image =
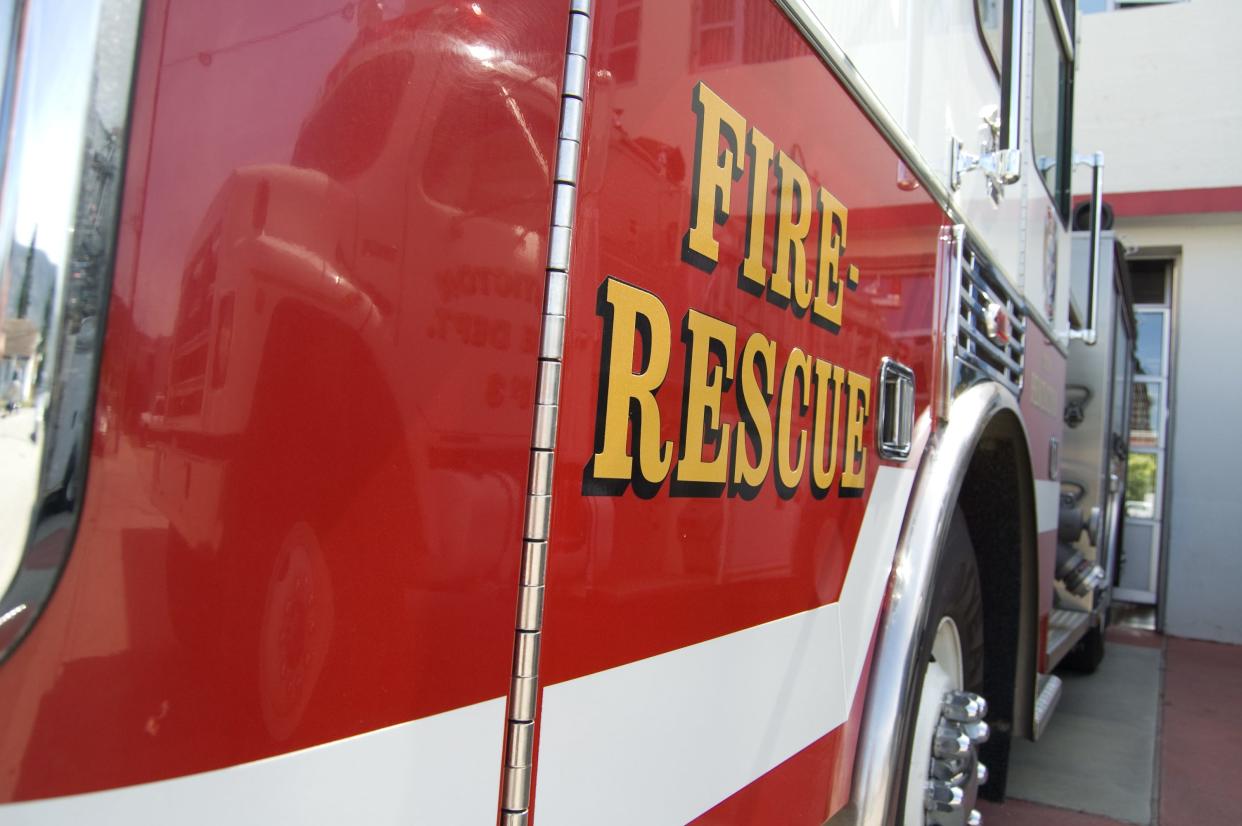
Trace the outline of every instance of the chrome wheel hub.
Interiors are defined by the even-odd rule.
[[[987,780],[987,768],[978,760],[977,747],[988,739],[989,728],[984,719],[987,712],[987,702],[979,695],[963,690],[961,645],[956,626],[951,618],[944,617],[938,625],[920,696],[910,770],[907,786],[904,826],[979,826],[983,819],[974,808],[978,787]]]
[[[925,795],[926,822],[938,826],[979,826],[982,817],[974,808],[978,787],[987,780],[987,767],[977,759],[977,746],[988,740],[989,726],[983,719],[987,711],[986,701],[977,694],[961,690],[953,690],[944,695],[940,710],[940,718],[933,741],[932,754]]]

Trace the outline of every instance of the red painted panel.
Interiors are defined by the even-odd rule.
[[[777,826],[796,826],[800,824],[823,823],[832,812],[828,808],[825,792],[832,787],[839,773],[836,763],[841,752],[845,726],[832,731],[693,821],[696,826],[732,826],[749,823]]]
[[[544,685],[584,675],[836,601],[868,498],[843,498],[835,486],[824,498],[813,496],[806,480],[788,497],[768,478],[752,499],[726,491],[687,491],[667,479],[657,486],[634,485],[606,494],[587,481],[603,394],[605,280],[612,277],[656,296],[671,328],[670,361],[657,394],[660,440],[683,445],[683,395],[689,375],[682,322],[693,309],[736,327],[736,359],[747,337],[758,331],[776,342],[776,383],[793,346],[876,380],[882,356],[893,356],[916,370],[918,411],[930,401],[936,249],[943,215],[925,192],[900,189],[897,156],[780,12],[769,3],[747,3],[731,23],[732,40],[709,55],[693,4],[601,2],[596,13],[582,188],[575,231],[541,670]],[[860,268],[858,289],[845,292],[844,320],[836,333],[739,286],[739,267],[745,254],[751,164],[732,186],[729,216],[713,230],[721,252],[711,274],[682,256],[690,219],[696,154],[695,87],[701,81],[805,170],[812,186],[827,188],[848,210],[848,240],[840,265]],[[810,775],[828,777],[853,747],[853,735],[814,746]],[[774,174],[768,181],[764,258],[771,270],[777,184]],[[874,408],[865,428],[867,495],[877,467]],[[723,394],[720,416],[734,433],[740,419],[737,384]],[[806,803],[807,822],[817,822],[829,805],[829,783]],[[817,271],[819,231],[813,227],[807,243],[808,271]],[[811,412],[793,419],[809,430]]]
[[[116,279],[102,371],[96,446],[77,546],[46,614],[0,676],[0,801],[66,794],[174,776],[268,756],[503,695],[507,691],[550,194],[566,26],[566,3],[548,0],[518,4],[278,2],[164,0],[147,6]]]
[[[898,189],[896,156],[815,56],[795,35],[780,40],[781,50],[750,66],[694,67],[690,12],[646,2],[637,62],[638,81],[629,84],[599,73],[589,99],[588,131],[573,262],[569,334],[563,381],[543,668],[547,682],[555,682],[757,624],[836,600],[866,498],[812,497],[805,483],[791,499],[780,496],[770,478],[750,502],[740,496],[680,496],[666,483],[649,499],[630,489],[618,496],[583,495],[583,477],[594,450],[603,322],[597,311],[598,289],[609,275],[657,295],[673,327],[672,357],[659,395],[661,438],[679,445],[685,352],[677,331],[688,310],[699,310],[736,326],[739,345],[754,331],[776,340],[778,371],[792,346],[875,378],[881,355],[892,355],[917,370],[920,410],[928,403],[935,253],[941,214],[924,192]],[[745,230],[746,178],[733,185],[731,218],[716,231],[722,254],[712,275],[682,261],[681,248],[690,209],[696,121],[691,105],[694,85],[701,80],[802,163],[812,182],[829,188],[849,209],[849,243],[841,264],[857,263],[862,275],[856,291],[847,292],[843,326],[834,334],[736,286]],[[597,15],[595,58],[606,72],[615,7],[605,2]],[[794,31],[773,8],[755,23],[780,36]],[[725,393],[721,419],[734,427],[738,420],[736,393]],[[869,477],[877,469],[872,416],[866,427]],[[814,273],[816,236],[811,236],[808,267]],[[775,216],[767,215],[769,261]],[[896,224],[887,217],[896,210],[909,219]]]
[[[1242,212],[1242,186],[1126,192],[1106,192],[1106,200],[1118,218],[1232,212]],[[1075,204],[1085,203],[1089,197],[1075,198]]]

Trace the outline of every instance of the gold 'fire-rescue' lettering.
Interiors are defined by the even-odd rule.
[[[847,208],[828,189],[813,186],[805,170],[785,151],[777,150],[773,142],[701,81],[692,93],[692,105],[697,121],[688,231],[683,242],[682,259],[710,275],[720,259],[720,246],[714,230],[731,219],[733,183],[749,173],[744,256],[738,270],[738,287],[757,296],[764,293],[776,306],[789,307],[800,317],[809,309],[812,322],[835,333],[841,328],[844,299],[842,285],[855,290],[861,273],[853,263],[847,266],[843,279],[839,269],[847,244]],[[765,243],[768,237],[768,193],[772,174],[775,178],[776,203],[770,273],[764,263]],[[807,245],[814,231],[818,239],[818,260],[813,284],[808,269]]]
[[[609,275],[599,286],[596,308],[603,327],[594,450],[583,476],[584,494],[618,495],[631,488],[640,497],[651,497],[668,481],[671,496],[756,496],[770,480],[779,497],[792,498],[803,485],[817,498],[835,489],[841,497],[862,496],[867,474],[865,431],[871,409],[871,378],[792,344],[782,348],[760,330],[740,341],[735,325],[690,307],[680,321],[681,363],[684,367],[678,422],[661,420],[676,408],[677,398],[659,398],[674,356],[669,314],[659,296]],[[848,244],[848,209],[835,195],[812,181],[801,165],[701,81],[693,89],[691,107],[696,117],[695,153],[688,225],[682,244],[682,260],[711,275],[723,254],[715,231],[733,215],[734,185],[747,174],[745,225],[736,286],[835,334],[842,330],[846,289],[856,289],[860,276],[858,266],[843,260]],[[776,198],[769,223],[769,198]]]
[[[825,496],[839,474],[839,496],[859,496],[866,476],[867,451],[862,434],[870,413],[871,379],[793,347],[782,358],[777,343],[757,332],[748,337],[738,356],[736,326],[696,310],[689,310],[682,324],[686,371],[681,408],[680,444],[675,464],[673,443],[661,440],[662,424],[658,395],[671,360],[671,324],[665,307],[655,295],[609,276],[601,285],[597,310],[604,324],[600,396],[597,412],[595,452],[584,476],[583,491],[589,494],[619,494],[631,485],[640,496],[652,496],[670,476],[672,495],[718,496],[725,491],[751,499],[771,477],[779,496],[790,499],[805,482],[815,496]],[[734,438],[722,415],[722,399],[736,383],[739,415]]]

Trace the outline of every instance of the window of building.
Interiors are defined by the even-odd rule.
[[[778,61],[808,54],[807,48],[799,33],[784,17],[770,14],[770,0],[700,0],[694,7],[694,24],[692,28],[691,56],[692,68],[699,69],[739,64],[756,64]]]
[[[611,33],[608,66],[614,80],[618,84],[631,83],[637,81],[637,72],[642,0],[618,0]]]

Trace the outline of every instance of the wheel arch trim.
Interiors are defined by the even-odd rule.
[[[1017,399],[1006,387],[986,381],[961,392],[952,403],[946,424],[929,438],[921,458],[894,557],[887,602],[880,618],[856,753],[851,794],[848,804],[829,822],[834,826],[880,826],[896,822],[899,796],[893,791],[904,787],[904,755],[909,747],[908,718],[916,679],[918,644],[930,605],[930,590],[962,486],[974,455],[989,426],[1000,418],[1012,418],[1021,434],[1022,470],[1019,488],[1024,523],[1034,526],[1033,476],[1030,472],[1029,442]],[[1037,613],[1036,600],[1025,597],[1035,583],[1023,582],[1023,607],[1027,614]],[[1032,649],[1019,653],[1019,676],[1030,671],[1025,665],[1035,655]],[[1032,617],[1023,617],[1023,626],[1036,626]],[[1034,649],[1033,640],[1022,638],[1021,645]],[[1034,536],[1024,538],[1034,551]],[[1018,703],[1026,695],[1018,686]],[[1029,575],[1028,566],[1023,565],[1024,578]]]

